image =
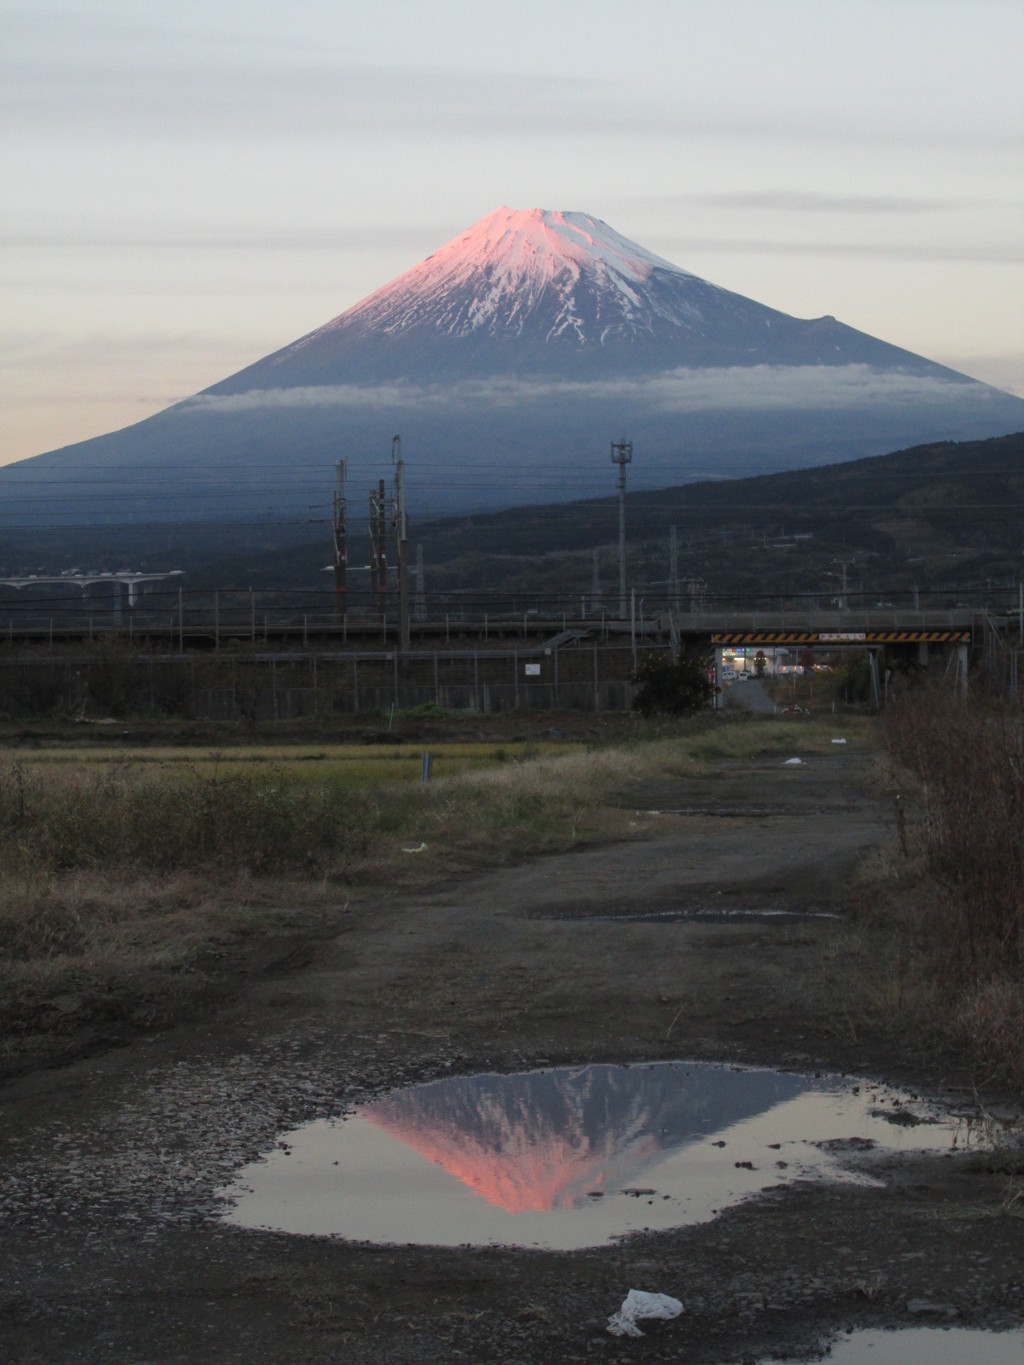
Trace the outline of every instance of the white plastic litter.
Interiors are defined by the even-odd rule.
[[[427,846],[425,842],[423,842],[417,846],[403,846],[402,851],[409,854],[414,854],[423,852],[427,850]]]
[[[831,741],[832,744],[839,744],[843,745],[847,743],[847,740],[844,738],[833,738]]]
[[[784,761],[783,766],[787,766],[802,765],[803,761],[800,757],[793,757]]]
[[[683,1304],[677,1299],[664,1294],[631,1289],[618,1312],[609,1317],[607,1329],[610,1334],[618,1336],[640,1337],[644,1335],[637,1325],[637,1319],[675,1319],[683,1310]]]

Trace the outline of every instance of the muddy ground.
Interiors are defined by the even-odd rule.
[[[563,1063],[679,1058],[774,1064],[797,1071],[847,1071],[966,1101],[973,1080],[958,1061],[866,1029],[843,991],[844,923],[807,912],[856,913],[864,853],[890,834],[884,804],[868,784],[866,756],[842,748],[787,768],[777,758],[720,764],[714,773],[622,794],[634,812],[632,840],[483,875],[424,893],[340,906],[333,936],[302,944],[255,976],[241,994],[187,1026],[11,1080],[3,1087],[0,1356],[18,1362],[391,1362],[415,1365],[451,1360],[557,1365],[596,1361],[744,1362],[811,1347],[834,1331],[935,1321],[1008,1328],[1024,1321],[1024,1224],[1004,1207],[1008,1176],[977,1156],[883,1160],[881,1187],[796,1185],[726,1211],[710,1223],[578,1253],[360,1245],[235,1228],[219,1220],[216,1191],[240,1165],[271,1147],[280,1131],[414,1079]],[[686,1312],[635,1341],[608,1336],[604,1324],[632,1286],[680,1297]],[[724,911],[788,909],[795,917],[738,917]]]

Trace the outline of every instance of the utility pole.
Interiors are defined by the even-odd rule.
[[[332,518],[333,532],[334,567],[334,617],[336,621],[345,617],[347,610],[347,547],[345,517],[346,507],[345,485],[347,461],[343,459],[336,462],[336,485],[333,501],[333,514]]]
[[[379,612],[382,620],[386,614],[388,566],[387,559],[387,503],[384,480],[380,479],[376,490],[370,491],[370,535],[371,563],[370,568],[371,616]]]
[[[421,541],[416,547],[416,566],[415,570],[416,586],[414,605],[414,614],[417,620],[422,621],[426,619],[425,577],[423,545]]]
[[[678,548],[677,543],[677,529],[674,524],[670,529],[669,556],[669,600],[671,608],[677,610],[679,606]]]
[[[626,599],[626,528],[625,511],[626,465],[632,460],[633,450],[632,443],[624,440],[618,443],[611,443],[611,461],[618,465],[619,513],[619,617],[624,620],[627,612]]]
[[[410,626],[408,592],[407,535],[408,524],[405,503],[405,467],[401,452],[401,438],[397,434],[393,439],[392,456],[396,471],[395,517],[399,606],[400,649],[407,652],[410,647]]]

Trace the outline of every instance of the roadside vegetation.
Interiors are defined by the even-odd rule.
[[[917,1015],[931,1018],[933,1026],[969,1051],[994,1074],[1024,1084],[1024,711],[1019,704],[977,689],[966,703],[944,689],[908,690],[885,711],[884,728],[898,839],[887,873],[900,914],[892,951],[900,957],[902,985],[895,993],[894,1005],[915,1001]]]

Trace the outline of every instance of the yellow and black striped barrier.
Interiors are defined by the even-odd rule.
[[[816,646],[825,645],[942,643],[970,643],[971,629],[955,628],[951,629],[871,629],[844,631],[836,630],[741,630],[712,632],[712,644],[717,646],[788,645]]]

